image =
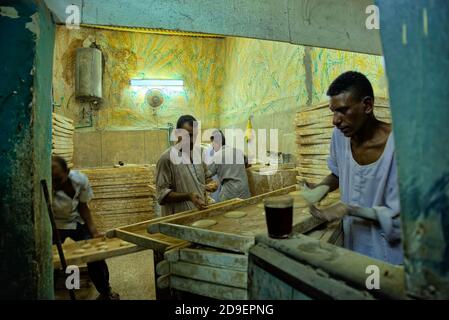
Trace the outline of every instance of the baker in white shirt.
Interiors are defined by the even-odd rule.
[[[93,197],[93,192],[87,177],[81,172],[69,169],[65,160],[61,157],[55,156],[52,160],[52,175],[53,197],[52,205],[57,229],[62,243],[68,237],[76,241],[86,240],[95,237],[93,238],[105,236],[97,230],[92,218],[88,203]],[[92,262],[87,264],[89,275],[96,288],[99,293],[98,300],[119,300],[119,295],[111,290],[109,282],[109,272],[105,260]]]
[[[303,193],[303,197],[310,202],[311,214],[319,218],[331,221],[343,218],[344,244],[346,248],[368,256],[394,264],[403,264],[403,252],[401,243],[400,212],[400,206],[396,164],[394,154],[394,141],[391,125],[376,119],[374,112],[374,95],[372,87],[368,79],[361,73],[351,71],[342,74],[333,81],[328,90],[327,94],[330,98],[330,108],[333,113],[333,124],[335,128],[332,135],[328,164],[331,174],[320,183],[312,189],[306,189]],[[318,209],[314,204],[323,198],[327,193],[337,189],[340,190],[341,202],[330,207]]]

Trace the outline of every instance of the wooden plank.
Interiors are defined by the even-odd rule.
[[[73,152],[73,148],[53,148],[52,151],[53,153],[62,154],[72,154]]]
[[[162,275],[164,276],[159,276],[157,279],[156,286],[157,284],[157,288],[164,289],[166,289],[170,287],[170,275]]]
[[[375,298],[366,291],[354,288],[342,282],[332,278],[326,273],[294,260],[283,254],[263,244],[258,244],[251,249],[250,268],[251,275],[253,273],[252,268],[252,263],[264,270],[269,269],[270,275],[281,280],[287,286],[292,287],[309,297],[316,299],[355,300],[372,300]],[[270,287],[269,279],[265,279],[264,283],[253,282],[251,288],[249,288],[251,299],[257,299],[260,288],[266,286]],[[255,270],[258,274],[262,270]],[[252,278],[257,278],[257,276],[252,275]]]
[[[194,264],[181,261],[175,262],[164,261],[169,264],[169,272],[173,275],[180,276],[186,278],[208,282],[233,287],[245,289],[247,288],[247,271],[238,271],[230,269]]]
[[[166,275],[170,273],[170,262],[166,260],[162,260],[156,265],[156,269],[155,271],[157,275]]]
[[[164,252],[166,249],[181,243],[184,242],[178,239],[173,239],[173,242],[168,242],[164,240],[157,239],[157,235],[150,238],[137,234],[125,231],[120,229],[115,229],[115,236],[121,239],[138,245],[145,248]]]
[[[308,114],[306,111],[299,116],[296,121],[296,126],[303,126],[312,124],[323,123],[328,123],[329,127],[333,127],[332,122],[333,117],[331,113],[330,112],[326,114],[320,113]]]
[[[90,182],[92,187],[113,186],[127,185],[128,186],[146,186],[148,187],[150,183],[151,182],[149,178],[140,178],[140,177],[131,181],[130,182],[129,178],[111,179],[89,179]]]
[[[53,132],[56,133],[60,133],[70,135],[72,135],[73,137],[74,131],[59,127],[55,126],[53,126]]]
[[[254,239],[253,237],[238,235],[234,234],[202,229],[181,225],[164,222],[153,224],[149,226],[150,233],[160,233],[168,235],[172,237],[192,242],[236,252],[248,252],[249,248],[254,244]]]
[[[56,113],[52,113],[52,117],[58,120],[63,122],[67,122],[73,124],[73,120],[71,119]]]
[[[317,145],[330,145],[330,139],[322,139],[308,138],[301,139],[303,138],[301,138],[296,140],[296,143],[302,145],[302,146]],[[312,136],[306,136],[309,137],[314,137]]]
[[[248,296],[246,289],[237,288],[211,283],[190,279],[172,275],[170,278],[170,288],[184,291],[217,299],[226,300],[246,300]]]
[[[210,249],[199,249],[185,248],[181,248],[175,253],[168,253],[168,256],[171,256],[169,261],[176,261],[180,260],[186,262],[202,265],[206,265],[216,267],[232,269],[243,271],[247,271],[248,261],[248,256],[246,255],[229,253],[220,251],[214,251]],[[178,260],[172,260],[176,258]]]
[[[103,232],[112,228],[129,224],[149,219],[155,216],[153,212],[149,211],[150,212],[138,212],[126,214],[118,213],[120,214],[98,214],[93,210],[93,218],[96,225],[99,230]]]
[[[98,210],[100,209],[92,209],[92,211],[94,211],[96,215],[121,215],[125,216],[130,215],[141,213],[147,213],[151,216],[153,214],[154,210],[149,204],[147,207],[130,208],[122,209],[110,209],[108,210],[104,209]]]
[[[73,137],[73,135],[68,134],[57,131],[53,131],[52,133],[54,137],[55,136],[68,139],[72,139]]]
[[[332,278],[336,278],[344,281],[356,288],[365,289],[366,273],[367,266],[372,265],[379,267],[381,276],[380,281],[381,285],[379,290],[372,290],[372,294],[376,297],[392,299],[406,299],[405,288],[405,280],[403,267],[392,265],[349,250],[316,240],[301,234],[295,234],[293,238],[280,241],[263,236],[257,236],[257,242],[266,245],[281,253],[284,253],[296,260],[320,269],[329,274]]]
[[[73,134],[68,134],[62,133],[58,131],[54,130],[52,130],[52,141],[67,142],[73,142]],[[55,135],[58,134],[60,135]]]
[[[142,197],[148,197],[149,193],[149,190],[145,191],[140,191],[138,192],[132,191],[120,193],[115,192],[103,193],[97,192],[95,195],[96,199],[111,199],[124,198],[137,197],[135,198]]]
[[[52,126],[55,127],[66,129],[72,131],[76,130],[75,129],[74,125],[70,124],[71,123],[59,121],[55,119],[53,119],[52,122]]]
[[[314,146],[310,146],[304,147],[299,148],[298,152],[301,154],[307,155],[308,154],[322,154],[320,155],[326,154],[324,155],[329,154],[329,146],[327,145],[318,145]]]
[[[94,199],[89,203],[89,207],[94,210],[101,211],[112,211],[125,209],[142,208],[151,208],[154,203],[153,199],[150,197],[145,197],[141,198],[130,198],[106,200],[102,199]]]
[[[321,175],[328,175],[332,172],[328,169],[322,169],[312,168],[304,167],[300,167],[299,170],[300,173],[305,173]]]
[[[307,129],[299,130],[295,131],[301,136],[304,136],[322,134],[326,134],[331,136],[332,134],[333,129],[329,128],[321,128],[317,129]]]

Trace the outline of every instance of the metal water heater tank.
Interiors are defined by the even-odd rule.
[[[76,61],[75,84],[75,95],[79,100],[97,103],[102,99],[102,53],[99,49],[90,47],[91,48],[78,48],[76,51]]]

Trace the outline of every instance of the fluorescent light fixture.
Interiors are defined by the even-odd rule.
[[[183,80],[174,80],[170,79],[166,80],[148,79],[131,79],[130,81],[130,85],[132,86],[136,86],[157,87],[182,87],[183,85]]]

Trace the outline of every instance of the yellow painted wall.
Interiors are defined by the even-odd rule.
[[[223,99],[220,110],[220,125],[230,125],[242,115],[270,113],[290,109],[297,109],[307,103],[306,74],[304,62],[305,47],[291,44],[251,39],[227,38],[225,46],[225,84],[223,90]],[[370,80],[374,88],[375,96],[387,97],[387,86],[381,57],[369,55],[319,48],[311,48],[313,95],[312,104],[326,100],[326,91],[332,80],[345,71],[354,70],[364,73]]]
[[[78,123],[86,123],[81,117],[84,105],[74,98],[75,49],[95,39],[104,54],[105,66],[103,85],[104,100],[98,111],[94,112],[94,128],[102,130],[128,130],[164,127],[168,122],[175,123],[180,114],[192,114],[202,121],[203,128],[219,127],[244,129],[249,116],[254,115],[254,128],[277,128],[280,132],[280,148],[282,152],[295,153],[294,117],[301,105],[327,100],[325,93],[331,81],[344,71],[357,70],[367,75],[373,85],[376,96],[387,97],[387,86],[381,57],[319,48],[312,48],[284,43],[242,38],[203,38],[157,35],[86,28],[71,30],[58,25],[56,35],[54,73],[53,79],[55,103],[62,105],[55,110],[72,118]],[[184,79],[185,89],[183,93],[165,97],[165,102],[155,116],[144,100],[144,90],[136,90],[130,87],[129,81],[134,78],[173,79]]]
[[[381,97],[387,97],[387,85],[381,57],[319,48],[310,48],[290,44],[252,39],[234,38],[226,38],[225,45],[225,59],[223,97],[220,107],[220,127],[225,128],[245,128],[248,117],[253,115],[253,129],[264,129],[275,128],[279,130],[279,149],[286,153],[295,153],[294,117],[300,106],[310,103],[318,103],[327,99],[326,92],[329,85],[338,75],[346,71],[353,70],[359,71],[365,74],[373,84],[375,95]]]
[[[382,97],[386,98],[388,94],[387,82],[384,69],[382,62],[382,57],[378,56],[328,49],[316,48],[312,48],[311,53],[313,72],[313,103],[327,100],[326,92],[331,82],[343,72],[352,70],[360,72],[367,76],[371,83],[376,97]]]
[[[82,28],[78,30],[71,30],[59,25],[56,32],[53,84],[55,103],[61,104],[61,108],[56,108],[56,112],[67,115],[80,123],[87,122],[81,118],[83,105],[74,98],[75,82],[75,49],[83,46],[84,41],[88,42],[95,39],[104,54],[105,62],[105,69],[103,83],[103,94],[104,100],[98,111],[94,112],[94,128],[99,129],[140,129],[164,126],[169,122],[174,123],[181,114],[192,114],[203,122],[203,127],[213,127],[218,126],[221,95],[221,88],[223,81],[223,51],[224,38],[200,38],[177,36],[171,36]],[[144,90],[136,90],[130,87],[129,81],[134,78],[169,79],[184,79],[184,93],[165,96],[165,101],[155,116],[144,100]]]

